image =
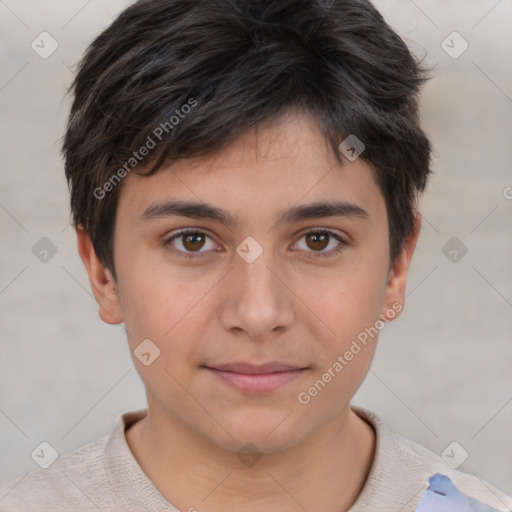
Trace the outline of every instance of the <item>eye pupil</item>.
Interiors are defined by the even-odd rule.
[[[201,249],[204,244],[204,236],[200,233],[190,233],[192,234],[188,234],[184,235],[184,240],[183,244],[186,249],[189,250]],[[197,242],[199,239],[200,243],[197,247]],[[189,243],[191,243],[191,247],[188,246]],[[189,241],[192,240],[192,242]]]
[[[330,234],[324,232],[322,233],[310,233],[306,235],[308,241],[308,245],[311,240],[313,240],[313,244],[317,245],[316,246],[316,247],[309,246],[313,249],[322,250],[329,245],[328,244]],[[320,239],[320,247],[318,247],[318,242]]]

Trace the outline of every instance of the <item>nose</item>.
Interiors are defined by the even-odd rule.
[[[265,340],[274,333],[284,331],[292,325],[295,318],[295,312],[293,302],[293,293],[287,285],[287,272],[283,265],[279,263],[278,258],[270,249],[263,251],[254,261],[246,260],[242,257],[235,255],[233,268],[226,277],[221,316],[221,321],[224,328],[230,332],[245,333],[246,337],[252,340]]]

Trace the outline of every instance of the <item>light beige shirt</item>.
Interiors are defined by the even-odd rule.
[[[131,452],[125,437],[125,429],[146,415],[147,409],[126,412],[118,416],[113,430],[109,435],[58,458],[49,468],[36,470],[0,488],[0,512],[63,511],[103,512],[112,511],[179,511],[162,496],[145,474]],[[376,434],[376,452],[368,478],[362,492],[349,512],[413,512],[428,484],[429,477],[438,472],[447,475],[461,492],[500,511],[512,511],[512,497],[506,495],[477,477],[453,469],[440,457],[419,444],[391,432],[379,417],[370,411],[352,406],[352,410],[374,427]],[[201,505],[197,503],[196,510],[201,512]]]

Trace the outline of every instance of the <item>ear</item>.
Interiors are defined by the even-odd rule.
[[[89,235],[80,227],[75,229],[77,236],[77,241],[78,251],[88,274],[92,291],[99,305],[99,315],[102,320],[109,324],[115,325],[123,322],[123,318],[120,305],[117,286],[113,277],[109,269],[104,266],[97,256]]]
[[[389,321],[398,316],[404,308],[406,284],[409,269],[418,239],[421,228],[421,216],[419,212],[415,212],[414,217],[414,227],[412,233],[406,242],[394,266],[390,271],[386,289],[386,294],[384,304],[384,309],[381,313],[381,319],[385,321]],[[386,312],[391,313],[386,316]]]

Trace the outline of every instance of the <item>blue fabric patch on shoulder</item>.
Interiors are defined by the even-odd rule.
[[[429,478],[429,485],[419,502],[415,512],[499,512],[499,511],[469,497],[465,494],[459,491],[448,476],[438,473]]]

